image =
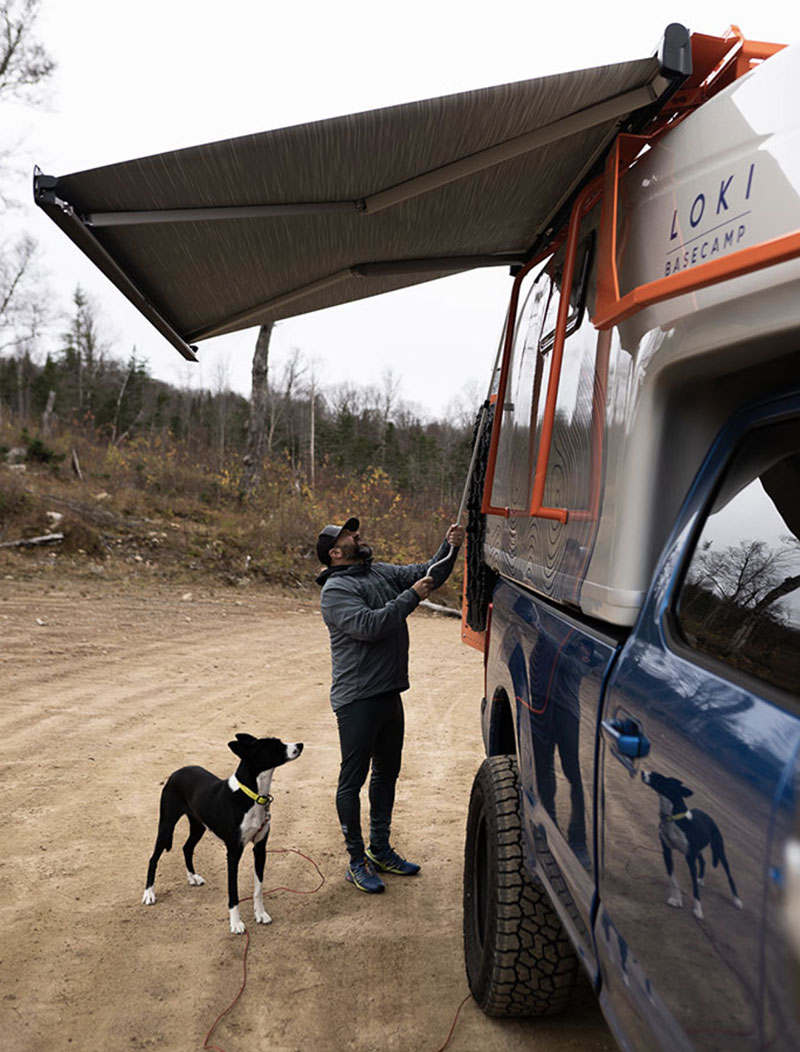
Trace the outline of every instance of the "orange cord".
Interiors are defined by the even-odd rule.
[[[240,987],[231,1003],[217,1016],[205,1037],[202,1047],[203,1052],[226,1052],[219,1046],[208,1042],[221,1020],[231,1012],[240,999],[245,989],[247,981],[247,958],[250,941],[249,931],[245,931],[246,937],[242,961],[242,979]],[[267,854],[281,854],[294,853],[313,865],[321,881],[315,888],[308,890],[299,890],[283,886],[270,889],[263,894],[272,894],[279,891],[284,891],[295,894],[308,895],[317,893],[325,883],[325,878],[318,865],[314,860],[295,848],[268,850]],[[435,1052],[444,1052],[452,1039],[462,1009],[470,999],[472,995],[468,994],[459,1005],[445,1041]]]
[[[247,980],[247,958],[250,940],[249,932],[245,931],[246,937],[242,961],[242,967],[243,975],[241,985],[233,1000],[217,1017],[206,1035],[202,1047],[207,1052],[226,1052],[220,1046],[208,1044],[211,1036],[222,1019],[231,1012],[241,997],[245,989]],[[315,869],[320,879],[319,885],[310,890],[301,890],[285,887],[278,887],[267,890],[264,894],[271,894],[281,890],[296,894],[303,895],[313,894],[319,891],[325,883],[325,878],[316,862],[295,848],[268,850],[267,854],[279,854],[294,853],[309,862]]]

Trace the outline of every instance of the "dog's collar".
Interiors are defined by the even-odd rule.
[[[258,804],[269,807],[273,800],[273,798],[270,794],[264,795],[258,794],[234,778],[238,789],[244,793]]]
[[[665,820],[669,822],[673,822],[691,817],[691,811],[686,811],[686,812],[665,816]]]

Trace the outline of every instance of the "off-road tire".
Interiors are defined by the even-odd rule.
[[[489,1016],[535,1016],[557,1014],[570,1001],[580,969],[579,962],[543,887],[528,876],[523,859],[519,805],[519,781],[515,757],[497,756],[484,760],[473,782],[468,816],[465,853],[463,917],[465,963],[470,991],[481,1009]]]

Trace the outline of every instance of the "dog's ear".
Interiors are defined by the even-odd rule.
[[[242,758],[248,750],[248,746],[257,741],[255,737],[246,733],[236,733],[236,741],[229,742],[228,746],[234,754]]]
[[[693,790],[685,786],[681,783],[679,783],[681,792],[684,797],[687,797],[693,795]]]

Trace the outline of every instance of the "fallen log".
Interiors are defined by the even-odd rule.
[[[0,548],[8,548],[31,547],[58,543],[64,540],[64,532],[58,532],[31,538],[26,538],[13,541],[4,542],[0,542]]]

